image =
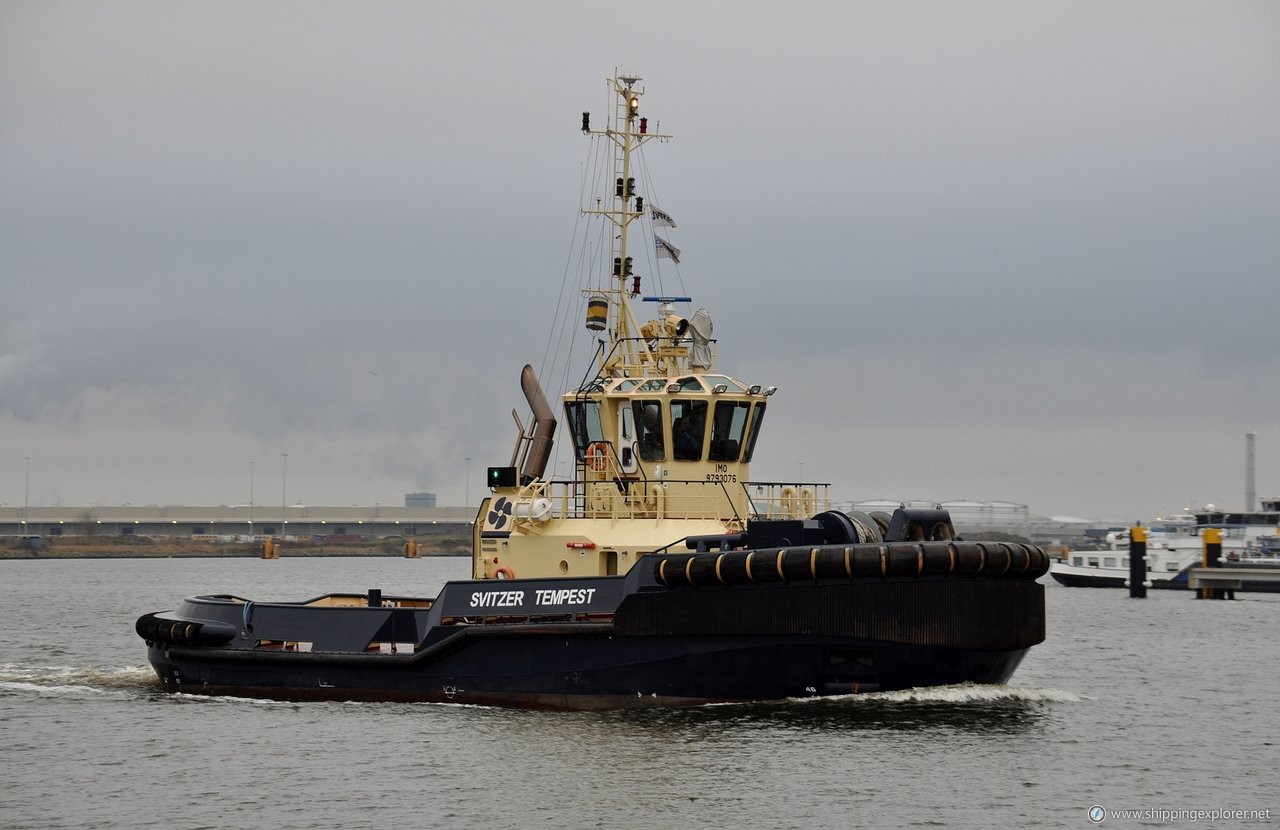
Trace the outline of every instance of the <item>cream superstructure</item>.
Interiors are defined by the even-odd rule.
[[[473,563],[476,578],[592,576],[626,573],[639,557],[692,536],[710,536],[744,530],[748,519],[759,516],[805,518],[829,507],[825,485],[748,483],[748,470],[774,387],[755,386],[718,372],[710,314],[703,308],[684,318],[674,310],[689,297],[643,296],[630,249],[648,207],[634,180],[633,155],[644,143],[671,137],[651,130],[639,107],[644,92],[635,76],[610,79],[616,101],[609,128],[594,131],[585,112],[582,132],[613,143],[613,174],[608,194],[583,212],[612,224],[612,269],[603,287],[586,289],[586,328],[600,337],[588,381],[564,394],[560,416],[575,456],[574,480],[557,482],[545,475],[558,418],[547,403],[531,367],[526,366],[520,379],[534,416],[528,429],[518,419],[519,437],[509,465],[489,469],[490,497],[482,504],[475,527]],[[679,257],[664,240],[653,243],[661,256]],[[637,309],[654,316],[642,322]]]

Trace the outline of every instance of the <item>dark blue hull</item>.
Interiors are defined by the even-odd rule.
[[[1029,648],[1044,639],[1043,552],[1027,546],[907,543],[657,557],[655,564],[615,578],[452,581],[433,599],[333,594],[300,603],[256,603],[225,595],[186,599],[177,611],[145,615],[136,624],[158,676],[168,691],[297,700],[433,701],[562,709],[595,709],[774,699],[1008,680]]]
[[[1124,588],[1126,579],[1119,576],[1100,576],[1050,571],[1053,579],[1064,586],[1079,587]],[[1280,583],[1245,579],[1240,587],[1232,590],[1250,593],[1273,593],[1280,592]],[[1166,589],[1189,590],[1188,576],[1185,570],[1168,579],[1151,579],[1153,589]]]
[[[302,653],[267,655],[260,653],[220,654],[213,660],[207,650],[153,647],[148,656],[167,689],[176,692],[289,700],[448,702],[565,710],[609,709],[829,695],[965,683],[1003,683],[1009,679],[1027,651],[988,652],[816,637],[614,637],[604,630],[509,632],[495,629],[462,638],[447,656],[418,659],[414,656],[354,655],[339,657]]]
[[[1085,587],[1122,588],[1126,587],[1126,577],[1105,575],[1089,575],[1051,571],[1051,577],[1060,584],[1070,587]],[[1188,588],[1186,575],[1183,571],[1172,578],[1151,580],[1151,589],[1184,589]]]

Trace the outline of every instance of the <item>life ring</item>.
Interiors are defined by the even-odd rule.
[[[650,484],[645,496],[645,502],[647,507],[660,513],[662,505],[664,493],[663,486],[659,483],[655,482]]]
[[[783,518],[800,518],[800,503],[796,488],[787,485],[780,492],[780,498],[781,514]]]
[[[503,566],[496,569],[494,573],[494,578],[507,580],[515,578],[514,572],[509,567]]]
[[[603,472],[607,469],[608,457],[608,446],[603,442],[594,442],[588,445],[586,453],[586,465],[588,469],[594,472]]]

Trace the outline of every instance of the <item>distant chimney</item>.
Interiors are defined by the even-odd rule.
[[[1246,434],[1246,469],[1245,492],[1245,511],[1250,512],[1254,511],[1255,497],[1255,433],[1250,432]]]

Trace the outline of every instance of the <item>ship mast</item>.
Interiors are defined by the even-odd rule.
[[[618,370],[638,375],[654,366],[655,356],[635,316],[630,299],[638,294],[640,278],[633,273],[633,258],[629,253],[630,224],[644,215],[644,199],[635,192],[635,178],[632,173],[632,153],[651,139],[667,140],[672,136],[649,131],[647,118],[640,115],[639,109],[644,90],[636,85],[641,78],[633,76],[616,76],[610,80],[616,96],[612,126],[603,130],[591,130],[588,113],[583,113],[583,134],[607,137],[614,145],[614,190],[609,209],[583,209],[584,215],[600,215],[609,220],[615,228],[611,277],[605,290],[596,289],[585,292],[592,298],[604,300],[608,306],[606,314],[610,340],[609,348],[601,358],[600,373],[606,375]]]

